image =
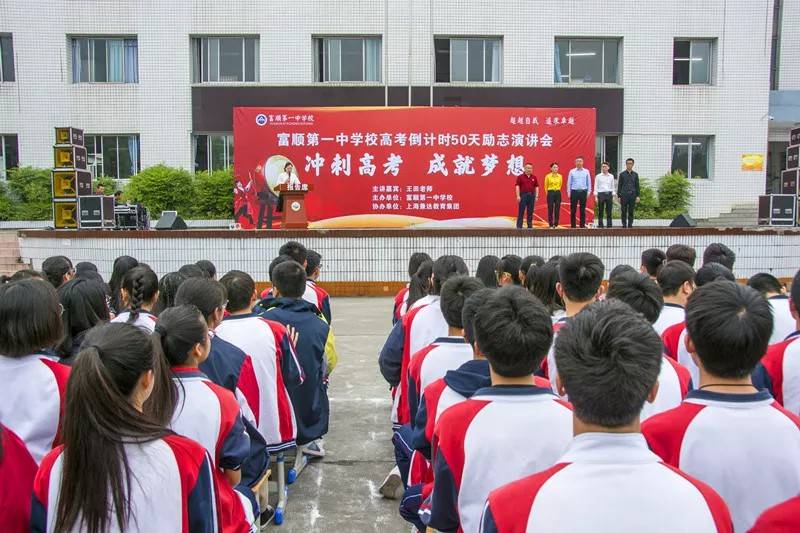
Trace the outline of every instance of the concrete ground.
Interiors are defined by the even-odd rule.
[[[340,362],[331,377],[329,393],[331,404],[330,432],[325,438],[327,457],[306,467],[295,484],[291,486],[284,525],[270,527],[271,531],[291,533],[352,531],[390,533],[410,531],[410,526],[400,518],[397,510],[399,501],[382,499],[377,489],[394,464],[391,437],[389,390],[378,369],[377,355],[391,328],[392,298],[334,298],[332,302],[333,325]]]

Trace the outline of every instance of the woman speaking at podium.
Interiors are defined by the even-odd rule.
[[[281,185],[287,185],[297,186],[301,184],[301,183],[297,175],[294,171],[293,165],[291,162],[287,161],[284,166],[283,172],[279,174],[277,183],[273,190],[278,194],[278,200],[276,210],[282,213],[284,200],[283,196],[279,189],[280,189]]]

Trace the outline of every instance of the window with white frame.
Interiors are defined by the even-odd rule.
[[[684,173],[687,177],[697,179],[708,179],[711,174],[712,151],[713,137],[709,136],[674,136],[672,142],[672,161],[671,168],[673,172],[680,171]]]
[[[556,38],[554,52],[554,83],[619,83],[620,39]]]
[[[707,84],[712,84],[712,67],[713,41],[708,39],[702,40],[675,39],[673,50],[673,85]]]
[[[193,143],[194,153],[194,163],[196,171],[210,171],[223,170],[233,165],[234,149],[232,133],[203,133],[194,135]]]
[[[193,60],[193,83],[234,82],[259,82],[259,38],[244,36],[206,36],[192,38]]]
[[[128,179],[139,172],[140,164],[139,135],[100,135],[86,134],[85,139],[89,169],[91,169],[94,177],[106,176],[116,179]]]
[[[501,81],[502,48],[501,39],[494,37],[454,37],[452,38],[438,38],[434,39],[435,55],[435,74],[437,83],[466,82],[484,82],[497,83]]]
[[[138,83],[138,42],[136,38],[122,37],[75,37],[71,39],[72,57],[72,75],[73,83]]]
[[[0,34],[0,82],[11,82],[15,81],[14,56],[13,43],[12,36],[7,34]]]
[[[314,38],[314,66],[316,82],[381,82],[381,37],[345,37],[331,36]]]
[[[16,135],[12,135],[0,135],[0,178],[7,179],[8,171],[19,166],[18,153],[18,139]]]
[[[602,161],[608,162],[610,166],[610,173],[617,175],[619,170],[620,142],[620,136],[616,135],[604,135],[598,134],[596,138],[595,163],[595,171],[600,173]]]

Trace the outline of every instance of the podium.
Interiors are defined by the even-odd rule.
[[[309,192],[313,190],[313,186],[309,184],[303,184],[297,185],[285,184],[279,186],[279,191],[283,199],[283,209],[281,215],[281,227],[287,229],[306,229],[308,226],[308,221],[305,203],[305,195]]]

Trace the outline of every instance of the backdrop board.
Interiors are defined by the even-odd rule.
[[[582,156],[590,173],[594,177],[595,115],[594,108],[482,108],[451,107],[347,108],[234,108],[235,177],[234,211],[241,228],[265,227],[266,212],[274,208],[277,199],[273,190],[286,163],[291,161],[300,181],[314,186],[306,200],[310,228],[380,227],[509,227],[515,224],[517,208],[514,186],[526,163],[531,162],[541,187],[535,211],[537,225],[547,226],[547,210],[543,184],[552,162],[558,162],[563,179],[561,224],[569,223],[569,205],[566,192],[567,176],[577,156]],[[592,220],[591,197],[586,220]],[[273,227],[280,216],[272,215]]]

